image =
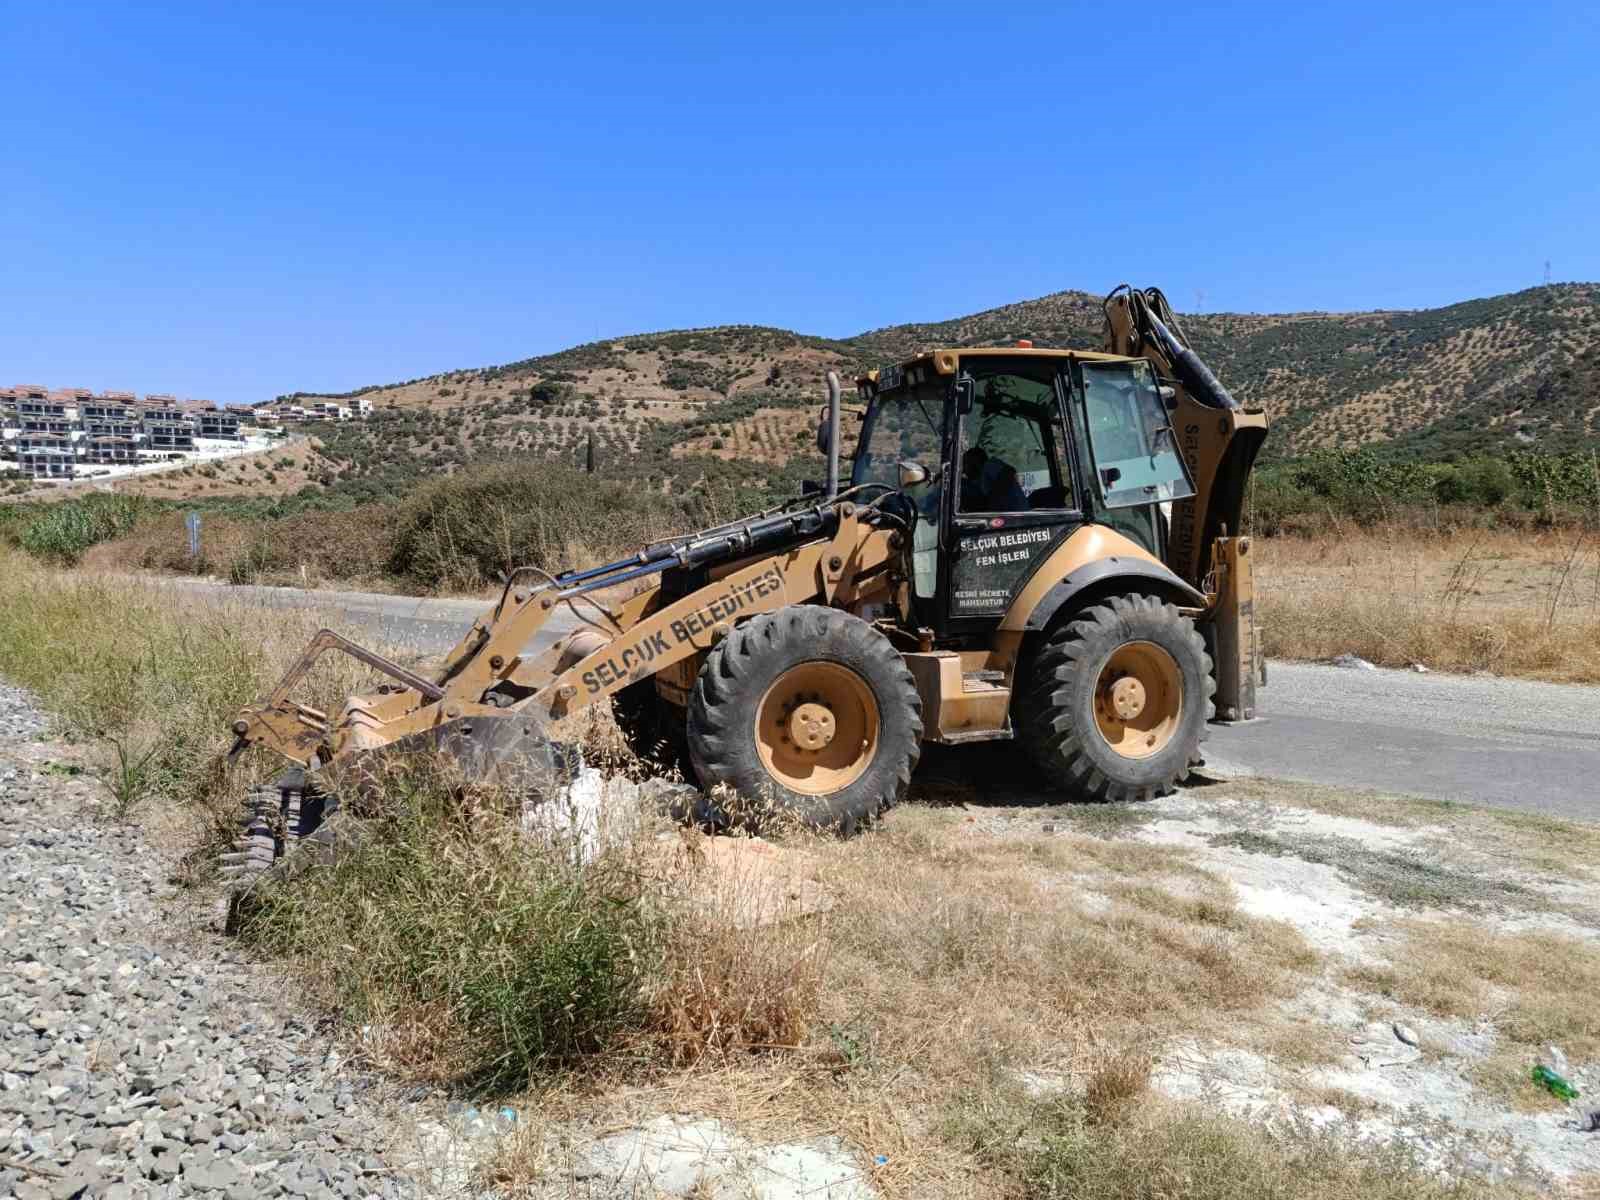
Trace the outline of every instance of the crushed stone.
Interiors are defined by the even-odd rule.
[[[69,751],[45,741],[49,724],[26,694],[0,682],[0,954],[0,1196],[224,1196],[231,1200],[286,1196],[318,1198],[415,1195],[414,1186],[384,1163],[383,1107],[374,1080],[344,1067],[324,1033],[274,999],[274,986],[219,938],[180,946],[171,933],[164,862],[136,829],[95,820],[96,782],[80,769],[53,759]]]

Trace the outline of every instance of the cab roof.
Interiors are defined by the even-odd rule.
[[[1136,361],[1128,356],[1086,350],[1041,348],[1013,345],[930,349],[898,363],[871,370],[858,378],[857,384],[870,384],[883,390],[909,384],[915,385],[934,375],[947,376],[958,372],[962,359],[995,357],[1014,358],[1067,359],[1072,358],[1096,361]]]

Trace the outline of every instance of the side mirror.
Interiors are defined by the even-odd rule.
[[[824,407],[819,418],[816,435],[816,443],[818,451],[825,456],[829,453],[831,441],[831,423],[828,409]]]
[[[1112,467],[1102,469],[1101,474],[1104,487],[1108,489],[1118,482],[1122,476],[1120,468]]]
[[[927,469],[922,465],[914,461],[899,461],[898,466],[898,483],[901,490],[924,483],[929,479]]]
[[[822,495],[825,491],[823,484],[818,481],[812,480],[803,480],[801,486],[801,495],[805,497]]]
[[[956,406],[959,414],[965,415],[971,412],[974,406],[975,386],[971,378],[959,380],[956,386]]]

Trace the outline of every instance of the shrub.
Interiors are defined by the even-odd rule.
[[[139,497],[113,494],[97,494],[44,506],[21,530],[18,540],[22,547],[39,558],[67,564],[74,563],[89,547],[131,531],[143,517],[157,510],[157,506]]]
[[[515,566],[529,565],[552,572],[568,565],[569,554],[612,557],[629,552],[705,515],[703,506],[692,503],[674,519],[673,506],[629,483],[588,475],[562,463],[492,465],[435,482],[401,506],[388,565],[394,575],[425,588],[474,587],[500,579]]]
[[[381,777],[382,814],[372,820],[362,848],[265,895],[245,922],[243,934],[262,950],[294,959],[318,997],[351,1023],[376,1026],[380,1051],[409,1072],[497,1091],[525,1087],[531,1078],[617,1044],[644,1024],[641,981],[653,958],[657,923],[635,873],[608,857],[580,866],[574,856],[524,834],[502,797],[482,794],[464,798],[441,764],[419,760],[391,764]]]

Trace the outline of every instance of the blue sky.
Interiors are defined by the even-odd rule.
[[[1430,306],[1538,284],[1548,259],[1557,280],[1600,279],[1600,11],[1590,4],[740,6],[295,4],[135,5],[0,2],[0,150],[0,379],[249,401],[296,389],[340,389],[525,357],[605,335],[746,321],[838,336],[900,321],[937,319],[1066,288],[1160,283],[1181,309],[1278,310]]]

